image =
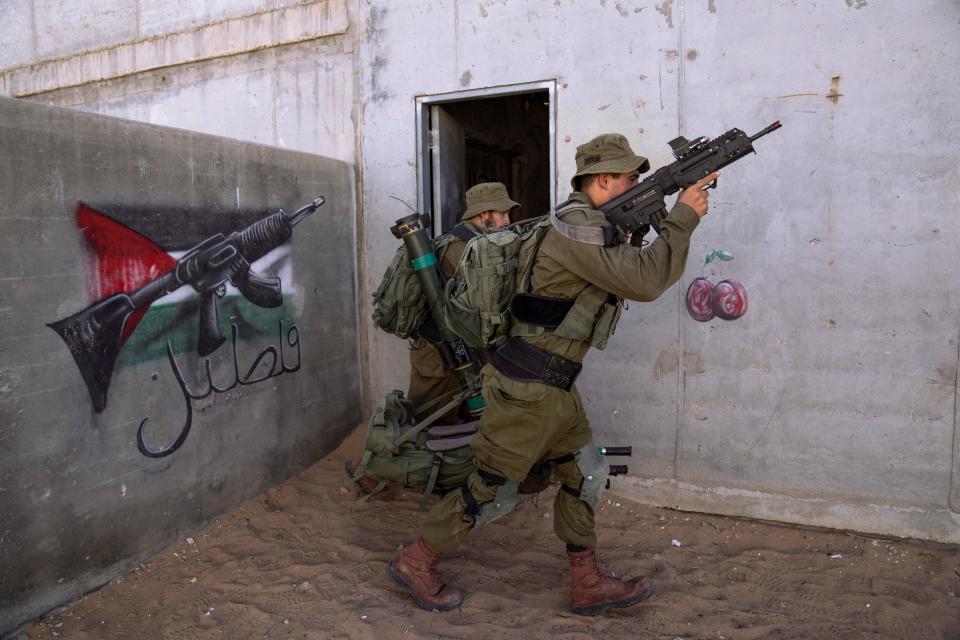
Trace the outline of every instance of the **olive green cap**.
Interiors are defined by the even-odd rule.
[[[575,178],[583,175],[592,174],[610,173],[617,174],[637,170],[644,174],[651,167],[647,158],[634,154],[627,139],[623,135],[612,133],[599,135],[588,142],[578,146],[575,155],[577,171],[571,180],[571,186],[576,189]]]
[[[467,208],[460,220],[464,221],[490,210],[509,212],[511,208],[521,205],[509,198],[504,184],[497,182],[489,182],[475,185],[465,192]]]

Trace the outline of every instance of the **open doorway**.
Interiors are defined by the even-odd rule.
[[[544,215],[556,201],[554,82],[550,81],[432,96],[422,96],[417,99],[417,139],[418,203],[420,211],[432,217],[434,234],[441,234],[456,224],[465,208],[464,191],[481,182],[502,182],[513,200],[521,204],[512,217],[513,221]]]

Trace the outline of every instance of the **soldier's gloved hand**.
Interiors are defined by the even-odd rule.
[[[719,177],[720,172],[713,172],[684,190],[680,195],[677,202],[685,204],[692,208],[699,217],[703,217],[707,212],[709,207],[708,202],[708,193],[705,189],[708,185]]]

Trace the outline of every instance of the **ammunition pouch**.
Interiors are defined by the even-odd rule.
[[[582,368],[582,364],[537,347],[519,338],[513,337],[497,349],[488,353],[488,361],[499,371],[507,377],[520,382],[536,382],[570,391]]]

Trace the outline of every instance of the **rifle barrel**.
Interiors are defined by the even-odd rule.
[[[782,127],[781,121],[776,121],[769,126],[764,129],[756,134],[750,137],[750,141],[752,142]]]
[[[288,221],[291,227],[299,223],[302,219],[311,214],[318,208],[325,203],[325,196],[319,196],[310,203],[297,210],[293,215],[288,218]]]

